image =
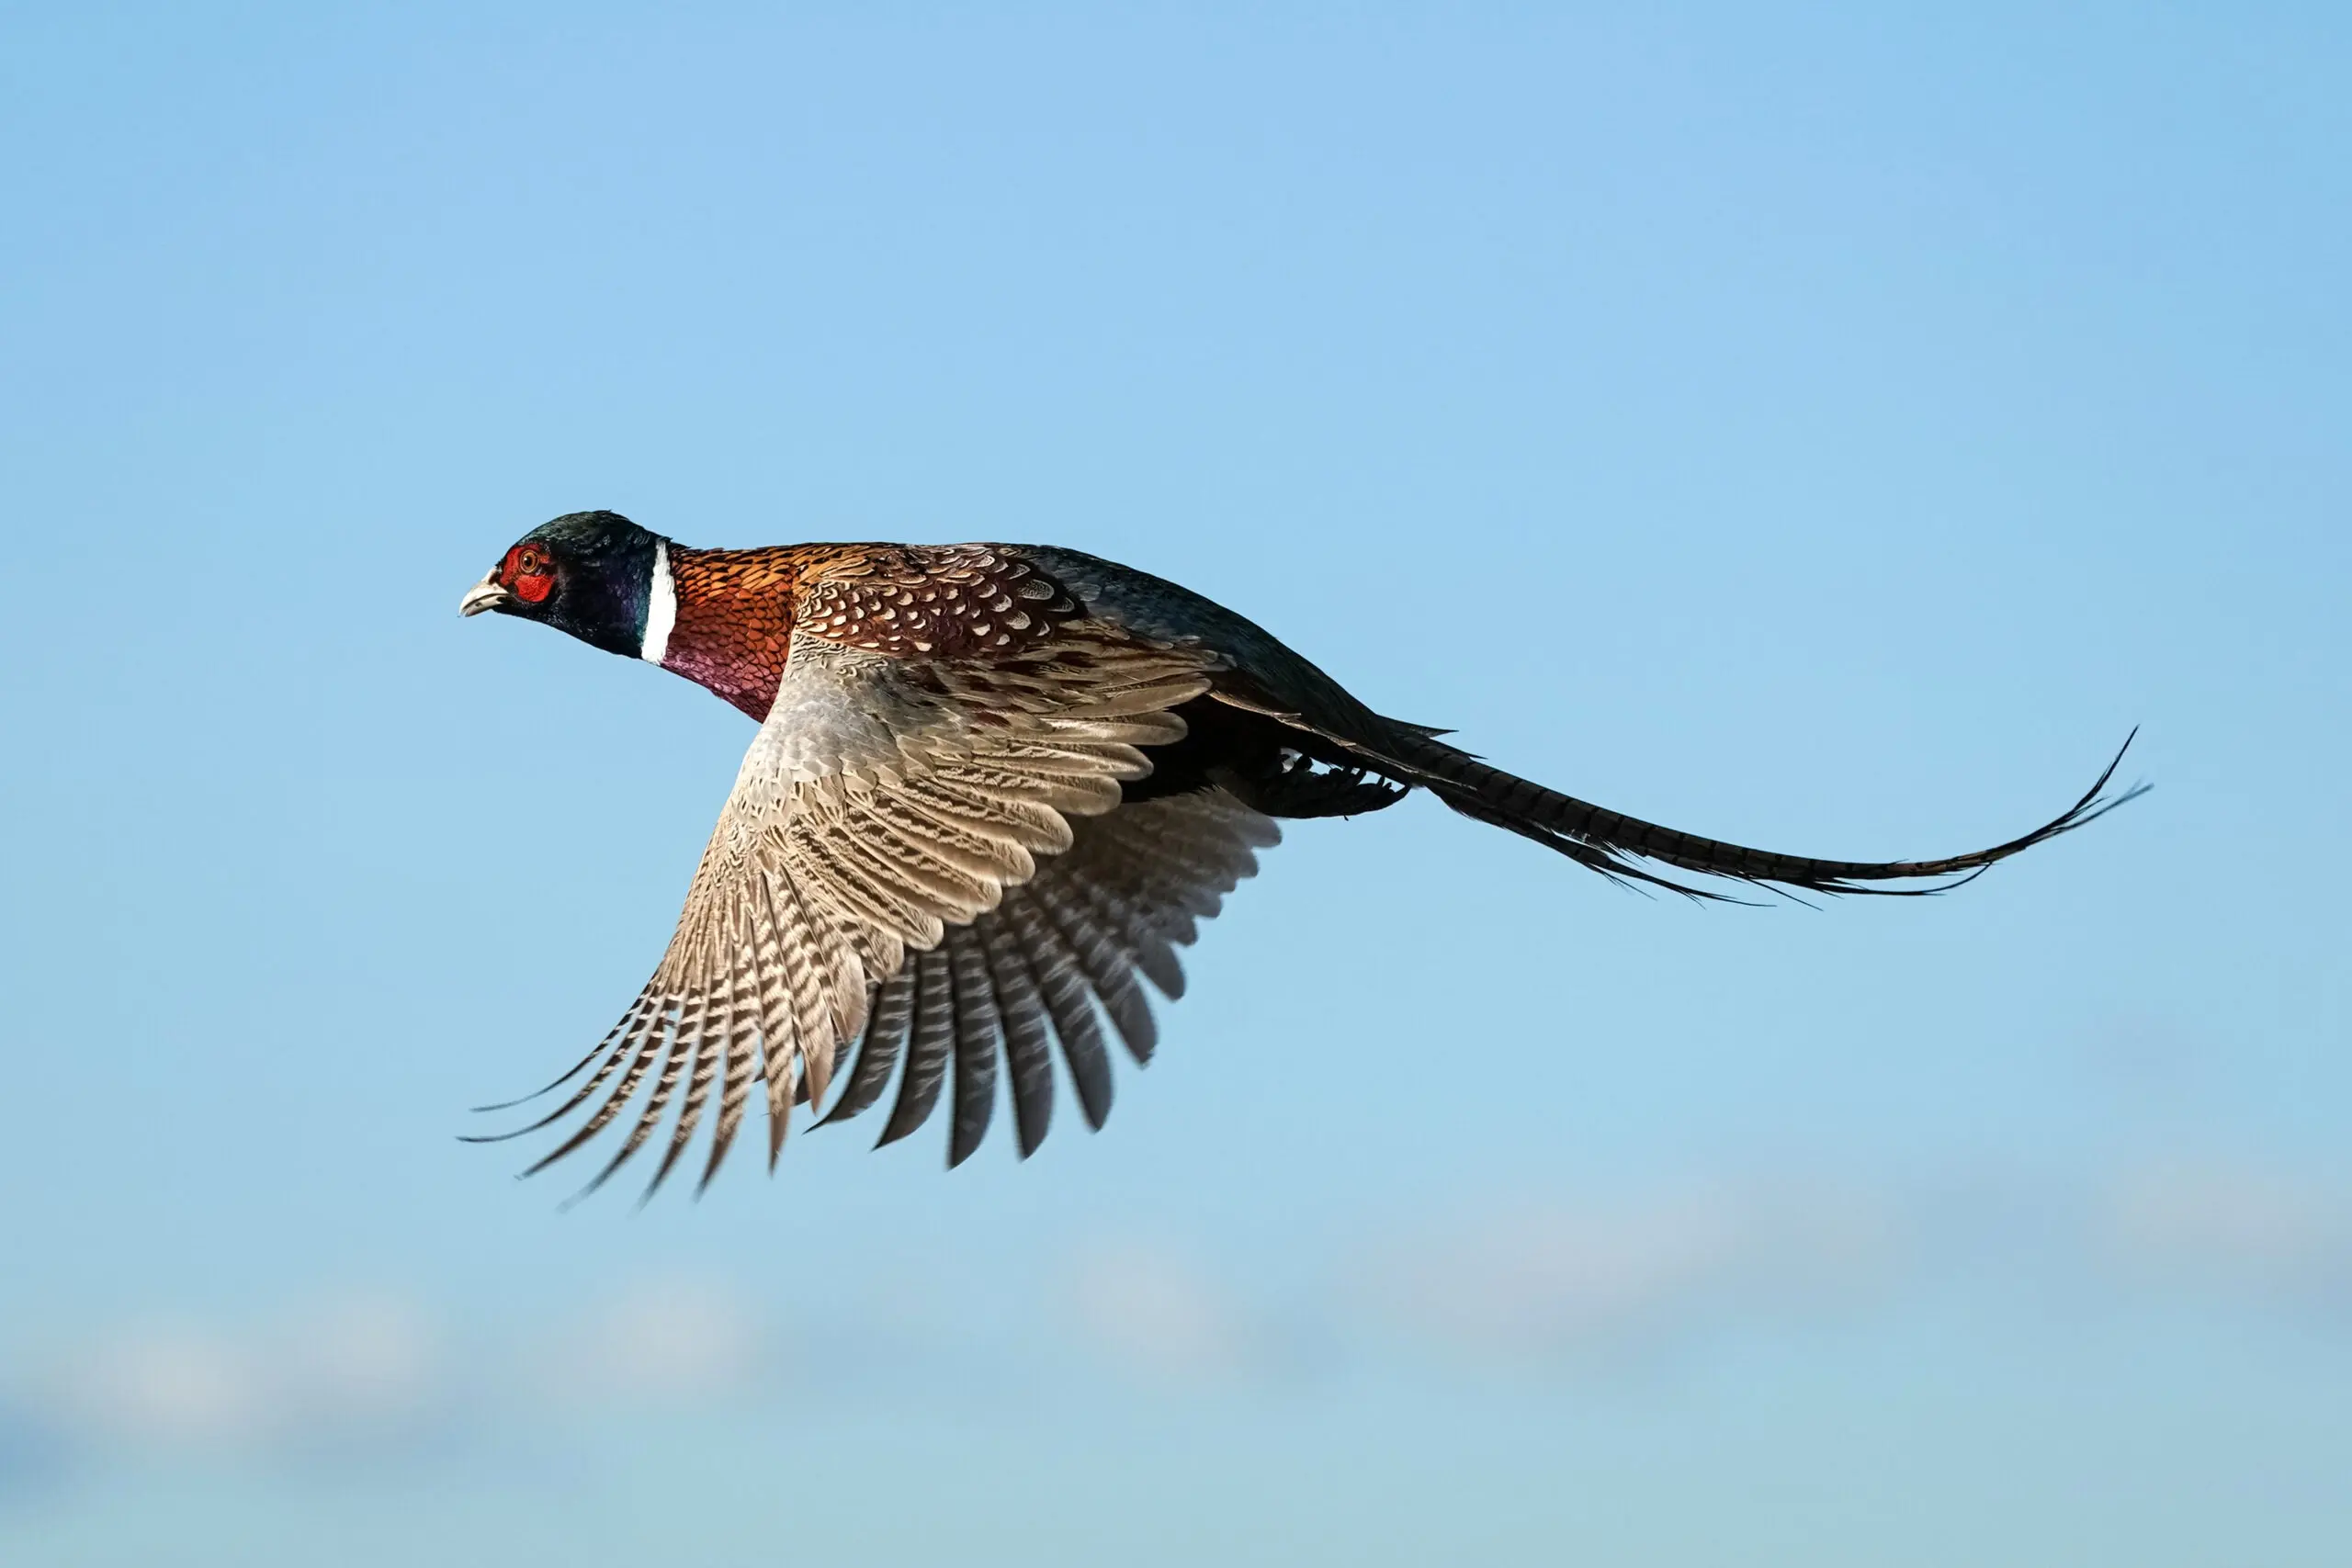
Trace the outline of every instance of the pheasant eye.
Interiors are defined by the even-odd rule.
[[[501,583],[524,602],[535,604],[545,602],[552,592],[555,582],[548,559],[536,546],[518,546],[510,551],[501,573]]]

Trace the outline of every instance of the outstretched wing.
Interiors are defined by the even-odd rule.
[[[1148,938],[1171,935],[1159,911],[1121,916],[1118,899],[1179,884],[1153,857],[1168,840],[1140,829],[1096,837],[1118,874],[1063,880],[1066,889],[1107,888],[1095,915],[1061,924],[1046,892],[1006,907],[1006,895],[1079,842],[1073,825],[1119,807],[1122,783],[1150,771],[1139,748],[1180,739],[1184,723],[1170,710],[1207,690],[1206,656],[1082,618],[1019,617],[1025,637],[973,636],[974,620],[924,622],[921,604],[886,620],[894,589],[860,581],[862,596],[812,596],[792,636],[786,674],[705,852],[665,957],[614,1032],[572,1071],[587,1079],[534,1129],[587,1111],[537,1171],[618,1124],[628,1132],[590,1187],[605,1181],[675,1114],[654,1186],[670,1173],[717,1098],[706,1183],[726,1156],[755,1084],[765,1086],[772,1164],[797,1100],[821,1101],[842,1053],[868,1029],[910,1006],[917,1043],[910,1067],[928,1063],[922,1034],[936,1017],[971,1037],[958,1067],[978,1076],[980,1025],[1001,966],[1013,1003],[992,1008],[1008,1055],[1035,1061],[1036,1010],[1024,1005],[1012,955],[1020,953],[1048,1017],[1065,949],[1116,1021],[1117,953],[1136,967]],[[946,940],[999,910],[984,934]],[[986,1117],[959,1097],[958,1126]],[[913,623],[920,637],[887,630]]]
[[[1148,1061],[1157,1043],[1156,1026],[1138,976],[1172,999],[1183,992],[1183,974],[1173,949],[1194,941],[1198,922],[1216,915],[1226,894],[1256,871],[1255,851],[1280,841],[1275,822],[1219,788],[1130,803],[1073,824],[1073,848],[1040,864],[1035,879],[1007,890],[1000,906],[966,926],[951,927],[938,949],[914,954],[881,989],[850,1076],[825,1122],[845,1120],[875,1105],[898,1072],[899,1091],[878,1143],[901,1139],[928,1119],[953,1076],[949,1165],[959,1164],[978,1148],[992,1116],[1000,1062],[1010,1084],[1019,1150],[1025,1158],[1046,1135],[1054,1101],[1054,1042],[1090,1126],[1100,1129],[1110,1110],[1114,1082],[1100,1021],[1105,1018],[1137,1063]]]

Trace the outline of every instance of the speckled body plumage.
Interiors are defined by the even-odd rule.
[[[1050,1124],[1057,1055],[1090,1124],[1100,1126],[1112,1100],[1103,1024],[1142,1062],[1158,1038],[1139,979],[1174,998],[1183,982],[1175,954],[1280,836],[1275,818],[1360,815],[1424,788],[1461,815],[1514,831],[1608,876],[1713,897],[1667,872],[1832,893],[1921,890],[1918,879],[1967,875],[2098,816],[2109,772],[2066,814],[2008,843],[1941,861],[1831,862],[1730,846],[1611,812],[1491,768],[1419,726],[1382,717],[1262,628],[1176,584],[1075,551],[1035,546],[848,544],[702,551],[659,539],[610,513],[557,518],[514,547],[463,605],[549,622],[598,647],[659,661],[761,721],[661,966],[612,1034],[572,1070],[586,1079],[534,1128],[586,1113],[542,1167],[622,1122],[628,1131],[599,1183],[671,1122],[657,1186],[711,1113],[706,1183],[720,1166],[757,1085],[765,1084],[772,1162],[802,1100],[833,1122],[859,1113],[899,1084],[882,1142],[905,1136],[949,1098],[951,1165],[978,1147],[1003,1080],[1024,1155]]]

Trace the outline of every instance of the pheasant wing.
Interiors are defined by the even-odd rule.
[[[1157,1032],[1141,979],[1172,998],[1182,994],[1184,977],[1173,949],[1193,942],[1199,922],[1218,913],[1224,896],[1256,870],[1256,852],[1280,841],[1275,822],[1219,788],[1137,801],[1073,823],[1073,846],[1040,865],[1034,879],[1007,890],[998,907],[946,931],[940,951],[911,959],[882,988],[845,1086],[824,1120],[846,1120],[876,1104],[905,1055],[895,1107],[879,1141],[902,1138],[929,1117],[953,1066],[955,1088],[947,1160],[956,1165],[977,1149],[993,1111],[993,1080],[1000,1059],[1010,1088],[1019,1151],[1025,1158],[1046,1135],[1054,1100],[1054,1043],[1090,1127],[1101,1127],[1112,1103],[1112,1075],[1102,1021],[1139,1064],[1150,1058]]]
[[[616,1124],[628,1132],[589,1187],[601,1185],[654,1135],[673,1103],[680,1108],[655,1187],[688,1144],[717,1086],[717,1127],[706,1182],[728,1149],[756,1082],[765,1086],[771,1164],[780,1150],[794,1103],[821,1100],[840,1054],[867,1028],[874,991],[1035,877],[1040,863],[1072,848],[1074,823],[1117,808],[1123,782],[1149,773],[1141,748],[1181,739],[1184,722],[1170,710],[1207,690],[1204,657],[1086,619],[1035,620],[1039,636],[973,635],[971,616],[940,628],[905,616],[925,637],[874,636],[842,606],[875,602],[836,592],[806,601],[775,704],[746,757],[696,872],[673,938],[653,976],[609,1036],[557,1085],[588,1074],[560,1107],[524,1132],[587,1113],[532,1171],[571,1154]],[[933,978],[951,1020],[978,1012],[995,971],[984,948]],[[912,1025],[918,1047],[925,1037],[926,1004]]]

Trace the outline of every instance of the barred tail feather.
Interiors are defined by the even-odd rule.
[[[1404,731],[1378,750],[1377,761],[1401,780],[1428,788],[1454,811],[1532,839],[1605,875],[1660,886],[1695,897],[1723,898],[1721,894],[1692,887],[1644,868],[1643,861],[1726,880],[1832,895],[1917,896],[1946,891],[2021,852],[2083,826],[2148,790],[2144,783],[2110,795],[2106,791],[2132,739],[2131,736],[2086,792],[2064,813],[2027,833],[1993,847],[1935,860],[1860,862],[1821,859],[1762,851],[1690,834],[1606,809],[1505,773],[1433,738]],[[1935,886],[1892,887],[1873,884],[1940,879]]]

